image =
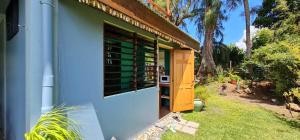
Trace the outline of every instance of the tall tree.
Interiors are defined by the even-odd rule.
[[[262,6],[257,9],[256,12],[257,16],[253,23],[256,27],[260,28],[267,27],[267,28],[271,27],[274,23],[275,22],[279,20],[277,14],[279,13],[274,12],[272,9],[276,7],[276,5],[275,0],[263,0]]]
[[[200,68],[197,74],[198,76],[201,72],[202,75],[213,74],[215,73],[215,63],[213,59],[213,42],[218,40],[219,38],[219,42],[223,42],[223,36],[222,32],[223,28],[222,22],[227,19],[227,18],[226,14],[228,10],[232,10],[238,6],[238,3],[234,0],[198,0],[196,4],[195,5],[198,13],[194,20],[197,27],[197,30],[199,34],[199,38],[200,38],[204,35],[204,43],[202,51],[202,59]]]
[[[227,0],[227,3],[230,3],[226,5],[232,6],[231,7],[232,9],[236,8],[238,5],[242,4],[242,1],[243,1],[244,12],[245,20],[246,36],[246,56],[248,56],[248,58],[251,54],[252,43],[251,39],[251,35],[250,26],[251,26],[250,19],[250,11],[251,13],[249,6],[249,2],[248,0]]]
[[[197,9],[194,9],[193,4],[193,0],[154,0],[154,2],[161,6],[164,10],[165,9],[167,14],[169,14],[168,17],[171,22],[177,26],[181,26],[186,27],[185,19],[188,19],[193,17],[196,16],[197,12]]]
[[[250,57],[251,53],[252,44],[250,30],[250,15],[249,4],[248,0],[243,0],[244,10],[245,17],[246,29],[246,56],[249,57]]]
[[[298,0],[264,0],[261,7],[259,7],[256,11],[257,16],[255,20],[254,19],[254,24],[255,26],[260,28],[265,27],[272,29],[274,29],[274,25],[284,20],[288,17],[291,17],[291,14],[299,14],[300,10],[300,1]],[[277,25],[279,26],[275,26],[275,28],[280,28],[278,27],[282,24]],[[294,21],[297,22],[297,21],[298,20]],[[299,18],[298,21],[300,20]]]

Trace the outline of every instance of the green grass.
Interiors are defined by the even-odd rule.
[[[199,129],[194,137],[190,135],[184,134],[179,132],[173,133],[169,131],[162,136],[162,140],[300,140],[300,123],[295,121],[290,121],[279,117],[274,113],[258,107],[253,105],[246,104],[236,101],[227,100],[217,95],[217,87],[215,84],[209,86],[207,91],[211,92],[207,100],[207,108],[205,112],[196,112],[184,113],[183,116],[185,119],[197,122],[200,124]]]

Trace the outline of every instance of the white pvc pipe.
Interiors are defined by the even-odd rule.
[[[42,93],[42,104],[41,111],[43,114],[49,111],[53,108],[53,88],[54,84],[53,63],[53,8],[53,0],[41,0],[42,12],[42,35],[43,55],[43,72]]]

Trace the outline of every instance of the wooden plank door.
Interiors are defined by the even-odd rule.
[[[194,106],[194,55],[194,51],[192,50],[174,50],[173,57],[173,80],[174,78],[173,87],[173,107],[172,111],[175,112],[185,111],[189,110],[193,110]]]

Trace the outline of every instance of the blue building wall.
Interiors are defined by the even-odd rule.
[[[151,37],[155,36],[143,31],[97,10],[81,4],[73,0],[59,0],[57,31],[58,54],[58,65],[59,99],[60,103],[68,105],[80,105],[90,103],[92,103],[97,112],[98,119],[102,128],[106,140],[114,136],[120,139],[128,139],[137,133],[141,131],[158,119],[158,88],[156,87],[139,90],[136,92],[129,92],[104,98],[103,93],[104,90],[103,85],[103,27],[104,21],[109,22]]]
[[[10,40],[6,44],[6,102],[7,107],[6,110],[6,122],[7,130],[6,132],[7,140],[20,140],[24,139],[25,128],[26,124],[25,109],[25,27],[24,29],[25,21],[25,1],[19,1],[20,5],[19,6],[19,21],[20,29],[18,33]]]

